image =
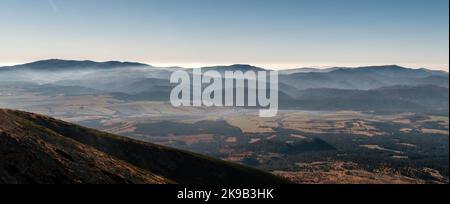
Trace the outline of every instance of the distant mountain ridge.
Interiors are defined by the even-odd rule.
[[[434,74],[442,74],[449,73],[444,71],[432,70],[424,68],[416,69],[408,68],[397,65],[379,65],[375,66],[371,66],[349,67],[338,67],[316,68],[309,68],[309,67],[294,69],[289,69],[281,70],[280,73],[286,75],[296,74],[301,73],[327,73],[340,70],[376,70],[380,71],[381,70],[385,70],[385,71],[390,69],[393,70],[419,71],[423,71]]]
[[[0,69],[5,68],[19,68],[42,69],[51,69],[74,68],[111,68],[140,66],[153,67],[153,66],[144,63],[134,62],[109,61],[103,62],[98,62],[90,60],[74,60],[52,59],[48,59],[17,65],[0,67]],[[327,73],[336,71],[351,70],[361,71],[368,70],[387,71],[385,70],[410,71],[421,71],[436,74],[447,74],[449,72],[432,70],[424,68],[418,69],[414,69],[403,67],[396,65],[382,65],[378,66],[345,67],[312,68],[284,69],[279,70],[281,74],[288,74],[286,75],[294,74],[317,73]],[[203,70],[230,71],[251,71],[249,70],[257,71],[272,70],[265,68],[259,67],[247,64],[234,64],[232,65],[222,65],[206,67],[202,67]],[[162,67],[160,68],[172,69],[188,69],[190,68],[176,67]]]
[[[258,71],[267,71],[267,69],[262,68],[246,64],[233,64],[235,65],[225,66],[218,66],[206,67],[202,67],[202,71],[217,71],[221,72],[230,71],[243,71],[241,72],[253,71],[257,72]]]
[[[449,89],[449,73],[447,72],[424,69],[412,69],[394,65],[385,65],[351,68],[337,67],[320,70],[312,68],[281,71],[279,77],[279,99],[280,108],[289,108],[323,110],[375,110],[383,111],[383,100],[388,101],[385,105],[390,107],[385,109],[393,112],[404,111],[442,111],[448,114],[448,108],[444,108],[442,101],[448,101],[448,96],[443,93]],[[10,86],[21,86],[28,91],[49,96],[67,95],[89,95],[104,94],[123,101],[168,101],[171,91],[176,84],[172,84],[169,79],[172,73],[183,68],[162,68],[154,67],[147,69],[150,65],[131,62],[105,62],[101,63],[89,61],[46,60],[23,65],[0,69],[0,85],[5,87]],[[217,71],[223,74],[226,71],[263,71],[267,69],[243,64],[236,64],[228,66],[217,66],[201,68],[203,72],[210,71]],[[401,98],[403,93],[416,94],[417,97]],[[421,104],[423,98],[428,98],[427,105]],[[192,74],[193,69],[184,69]],[[137,66],[144,69],[133,69]],[[396,89],[383,89],[392,87]],[[407,87],[401,89],[397,87]]]
[[[341,68],[336,67],[326,68],[312,68],[306,67],[304,68],[290,69],[282,70],[281,69],[280,74],[287,75],[298,73],[322,73],[334,71]]]
[[[87,60],[82,61],[72,60],[48,59],[50,60],[45,60],[28,63],[19,65],[4,67],[3,68],[16,69],[20,69],[43,70],[57,70],[80,69],[93,68],[104,69],[112,68],[129,67],[149,67],[150,65],[140,63],[132,62],[109,61],[105,62],[98,62]]]
[[[352,89],[359,90],[366,90],[375,89],[388,86],[403,85],[417,86],[418,85],[434,85],[449,88],[448,84],[449,74],[444,72],[435,71],[423,69],[412,69],[394,65],[387,65],[385,66],[376,66],[353,68],[341,68],[328,72],[295,73],[288,75],[283,75],[280,80],[289,85],[301,90],[316,88]],[[429,80],[430,77],[436,77],[440,80]]]

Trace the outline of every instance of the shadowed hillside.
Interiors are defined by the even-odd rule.
[[[268,183],[284,183],[285,181],[271,174],[254,169],[191,153],[142,142],[86,128],[43,116],[24,112],[0,109],[0,154],[2,158],[0,162],[0,183],[147,183],[151,184],[168,183]]]

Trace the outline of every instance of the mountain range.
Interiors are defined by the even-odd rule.
[[[79,69],[107,69],[125,67],[149,67],[149,65],[133,62],[121,62],[117,61],[97,62],[92,61],[88,60],[80,61],[74,60],[70,60],[48,59],[50,60],[45,60],[13,66],[3,67],[5,69],[10,69],[39,70],[58,71],[62,70]]]
[[[280,93],[280,108],[315,110],[351,110],[401,112],[405,111],[428,112],[441,112],[448,115],[448,99],[449,77],[448,72],[436,71],[425,69],[412,69],[394,65],[374,66],[352,68],[336,67],[324,69],[306,68],[280,71],[279,81]],[[48,95],[109,94],[120,100],[143,101],[169,101],[170,91],[176,85],[169,82],[170,74],[177,70],[193,71],[190,69],[177,67],[167,68],[156,67],[140,63],[130,62],[104,62],[61,60],[54,59],[35,62],[27,64],[0,68],[0,85],[5,86],[9,85],[20,86],[27,90]],[[226,71],[262,71],[266,69],[249,65],[235,64],[237,65],[206,67],[202,71],[218,71],[222,73]]]
[[[342,146],[331,143],[342,138],[333,137],[317,138],[307,132],[294,132],[302,137],[294,140],[291,130],[277,136],[281,139],[252,140],[257,134],[244,134],[242,129],[230,125],[222,119],[189,123],[182,117],[190,114],[194,117],[208,115],[210,109],[198,110],[173,109],[168,102],[171,90],[178,84],[171,84],[169,78],[174,71],[185,70],[192,74],[193,69],[177,67],[157,67],[141,63],[112,61],[104,62],[65,60],[52,59],[14,66],[0,67],[0,106],[43,113],[93,127],[109,131],[111,122],[120,126],[115,133],[130,136],[129,138],[94,130],[39,114],[4,109],[0,110],[0,183],[118,183],[169,184],[174,183],[191,184],[280,184],[286,181],[267,172],[190,152],[145,142],[148,135],[158,138],[150,142],[186,149],[192,138],[201,140],[219,132],[227,144],[237,135],[245,135],[249,141],[235,139],[239,144],[235,148],[249,152],[268,151],[272,153],[295,157],[299,154],[306,154],[341,150]],[[331,111],[352,111],[385,115],[396,113],[412,113],[418,116],[431,114],[434,119],[449,115],[449,73],[424,69],[411,69],[395,65],[351,68],[337,67],[323,69],[305,68],[279,71],[279,108],[295,112],[305,110],[324,112]],[[263,71],[268,69],[247,65],[238,65],[206,67],[202,71]],[[414,126],[414,131],[439,131],[440,125],[424,121],[426,129]],[[193,144],[201,152],[213,156],[223,152],[213,154],[201,144]],[[252,165],[260,162],[256,158],[246,156],[242,163]],[[371,132],[371,126],[352,121],[348,126],[365,128]],[[237,109],[220,109],[218,114],[233,112],[241,112]],[[292,123],[303,129],[303,119]],[[184,123],[171,121],[171,117],[180,117]],[[179,136],[187,136],[190,141],[177,141]],[[225,154],[223,158],[233,162],[235,158]],[[257,133],[269,138],[275,133]],[[162,114],[163,121],[151,121]],[[423,138],[420,134],[420,141],[433,139],[434,137]],[[385,128],[374,123],[373,128]],[[127,130],[137,135],[127,135]],[[211,147],[218,149],[214,143]]]

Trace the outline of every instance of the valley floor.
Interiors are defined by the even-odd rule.
[[[169,103],[140,101],[128,102],[115,99],[107,95],[57,96],[49,97],[15,90],[13,95],[0,95],[0,106],[7,108],[17,109],[49,115],[56,118],[131,138],[209,155],[224,160],[244,164],[280,175],[299,183],[448,183],[449,131],[449,115],[407,113],[391,114],[378,114],[370,112],[346,111],[316,111],[282,110],[277,117],[267,119],[257,117],[257,111],[251,110],[220,108],[213,109],[201,108],[174,108]]]

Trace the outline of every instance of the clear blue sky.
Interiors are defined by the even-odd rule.
[[[443,0],[0,0],[0,64],[17,63],[49,58],[138,61],[159,65],[172,65],[195,66],[219,64],[248,63],[273,68],[297,67],[314,65],[321,66],[348,66],[390,64],[448,70],[449,40],[449,0]]]

